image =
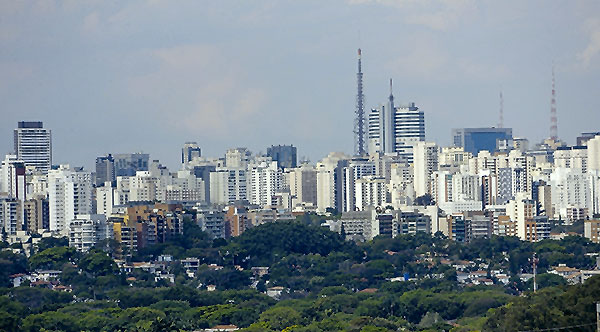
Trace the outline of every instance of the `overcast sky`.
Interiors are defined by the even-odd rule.
[[[12,151],[12,131],[19,120],[40,120],[53,131],[54,162],[91,167],[99,154],[144,151],[174,170],[179,167],[180,149],[185,141],[197,141],[207,156],[221,156],[228,147],[245,146],[258,153],[272,144],[295,144],[299,155],[318,161],[330,151],[353,152],[353,117],[356,89],[356,48],[362,47],[366,108],[376,107],[387,99],[389,78],[394,78],[394,93],[397,103],[415,102],[426,114],[426,139],[449,145],[451,127],[496,126],[499,115],[499,91],[504,93],[505,126],[514,128],[514,136],[524,136],[535,142],[548,136],[551,90],[551,69],[554,62],[556,74],[559,137],[571,144],[582,131],[600,131],[600,1],[554,0],[526,1],[429,0],[271,1],[0,1],[0,152]]]

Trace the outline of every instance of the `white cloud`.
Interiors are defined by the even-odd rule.
[[[371,4],[375,4],[393,7],[399,10],[406,22],[411,24],[424,26],[434,30],[446,30],[458,26],[464,18],[475,14],[477,7],[477,2],[473,0],[444,0],[440,1],[430,0],[348,0],[350,4],[360,5]]]
[[[586,20],[584,26],[585,30],[589,33],[589,41],[585,49],[577,54],[578,59],[584,67],[589,66],[594,59],[600,52],[600,19],[596,18]]]
[[[186,45],[150,51],[150,55],[159,61],[153,72],[133,78],[129,83],[132,94],[153,102],[153,110],[144,110],[151,112],[166,124],[175,127],[175,129],[212,135],[219,137],[243,132],[248,129],[245,124],[262,111],[268,96],[262,88],[254,86],[249,81],[243,67],[217,47],[206,45]]]

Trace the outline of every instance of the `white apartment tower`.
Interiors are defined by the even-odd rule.
[[[438,161],[438,156],[439,148],[434,142],[417,142],[413,150],[414,172],[414,188],[416,197],[431,193],[431,176],[433,172],[438,170],[439,166]]]
[[[68,235],[68,224],[79,215],[92,213],[92,179],[91,172],[70,168],[69,165],[61,165],[58,169],[48,171],[48,182],[49,204],[50,216],[49,227],[51,231],[59,232],[63,235]]]
[[[18,128],[14,130],[14,149],[18,159],[23,160],[26,166],[32,166],[45,173],[51,168],[52,160],[52,147],[51,130],[43,128],[43,122],[32,122],[22,121],[18,123]]]
[[[394,98],[391,89],[391,79],[390,82],[390,95],[386,104],[370,111],[367,116],[368,136],[368,148],[369,154],[373,154],[396,153],[412,163],[412,150],[415,144],[421,141],[425,141],[425,128],[424,113],[417,108],[414,103],[410,103],[408,106],[394,107]]]

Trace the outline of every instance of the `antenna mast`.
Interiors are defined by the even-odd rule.
[[[556,99],[555,80],[554,65],[552,68],[552,88],[551,109],[551,116],[550,137],[551,139],[556,140],[558,139],[557,126],[557,120]]]
[[[355,122],[354,126],[355,142],[355,155],[362,156],[366,155],[365,138],[365,118],[364,105],[363,82],[363,76],[361,62],[361,50],[359,47],[358,52],[358,61],[357,84],[357,95],[356,99]]]

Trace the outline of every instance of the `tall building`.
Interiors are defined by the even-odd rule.
[[[0,197],[0,225],[4,234],[14,235],[18,231],[23,231],[22,216],[22,210],[20,201],[13,197]]]
[[[247,170],[244,168],[218,168],[214,171],[210,172],[209,180],[210,186],[210,202],[214,204],[224,204],[233,203],[237,201],[243,201],[247,200]]]
[[[5,160],[2,162],[0,170],[0,193],[4,193],[10,197],[16,198],[20,200],[26,200],[26,185],[25,164],[22,160],[18,160],[15,155],[7,155]]]
[[[49,204],[47,199],[43,196],[39,196],[32,198],[25,201],[23,210],[24,214],[24,223],[27,230],[31,233],[38,233],[45,230],[49,230]]]
[[[84,171],[81,169],[74,169],[66,165],[61,165],[58,169],[48,171],[48,180],[49,208],[50,212],[49,227],[50,231],[54,231],[64,235],[68,235],[68,223],[80,214],[92,214],[92,185],[91,172]]]
[[[367,121],[368,129],[368,150],[370,154],[397,153],[407,161],[412,162],[412,149],[416,143],[425,140],[425,126],[424,113],[418,109],[413,102],[406,106],[402,106],[398,107],[394,106],[394,98],[391,89],[391,79],[390,81],[390,95],[386,104],[374,109],[369,112]]]
[[[252,204],[256,204],[264,207],[271,204],[273,196],[282,189],[283,179],[283,174],[280,168],[277,167],[277,163],[274,161],[261,161],[250,165],[249,164],[247,176],[247,195],[248,201]]]
[[[589,170],[593,172],[600,172],[600,134],[592,138],[587,141],[587,165]]]
[[[310,203],[317,207],[317,173],[315,167],[308,164],[304,164],[299,167],[292,169],[289,174],[289,181],[290,193],[296,198],[297,202]]]
[[[194,158],[198,158],[201,157],[201,149],[196,142],[186,142],[183,147],[182,150],[182,156],[181,160],[182,164],[186,164],[193,160]]]
[[[297,148],[292,145],[279,145],[275,146],[273,145],[267,149],[267,156],[271,157],[273,161],[277,161],[277,166],[280,168],[293,168],[297,167]]]
[[[512,128],[493,128],[461,128],[452,130],[452,140],[455,147],[463,147],[464,151],[472,153],[473,155],[477,155],[480,151],[485,150],[491,153],[498,151],[498,143],[502,141],[512,141]]]
[[[116,154],[113,156],[114,160],[115,172],[116,176],[134,176],[137,171],[149,171],[149,154],[139,153],[128,153],[126,154]]]
[[[106,156],[96,157],[96,173],[95,184],[97,187],[102,186],[107,182],[112,182],[116,180],[115,167],[114,159],[110,153]]]
[[[107,222],[106,216],[102,215],[80,215],[69,223],[69,246],[74,248],[79,251],[84,252],[88,251],[101,241],[110,238],[112,238],[114,233],[112,225]]]
[[[229,168],[246,168],[249,162],[251,156],[251,152],[246,148],[233,148],[226,151],[225,160],[225,166]]]
[[[413,152],[414,156],[413,158],[414,162],[414,188],[416,197],[427,194],[432,194],[432,188],[431,177],[434,171],[437,171],[439,167],[438,158],[439,148],[434,142],[418,142],[414,148]]]
[[[14,149],[18,159],[25,161],[25,166],[32,166],[45,173],[51,168],[52,162],[52,147],[51,130],[43,128],[43,124],[41,121],[33,122],[22,121],[18,123],[18,128],[14,130]]]

